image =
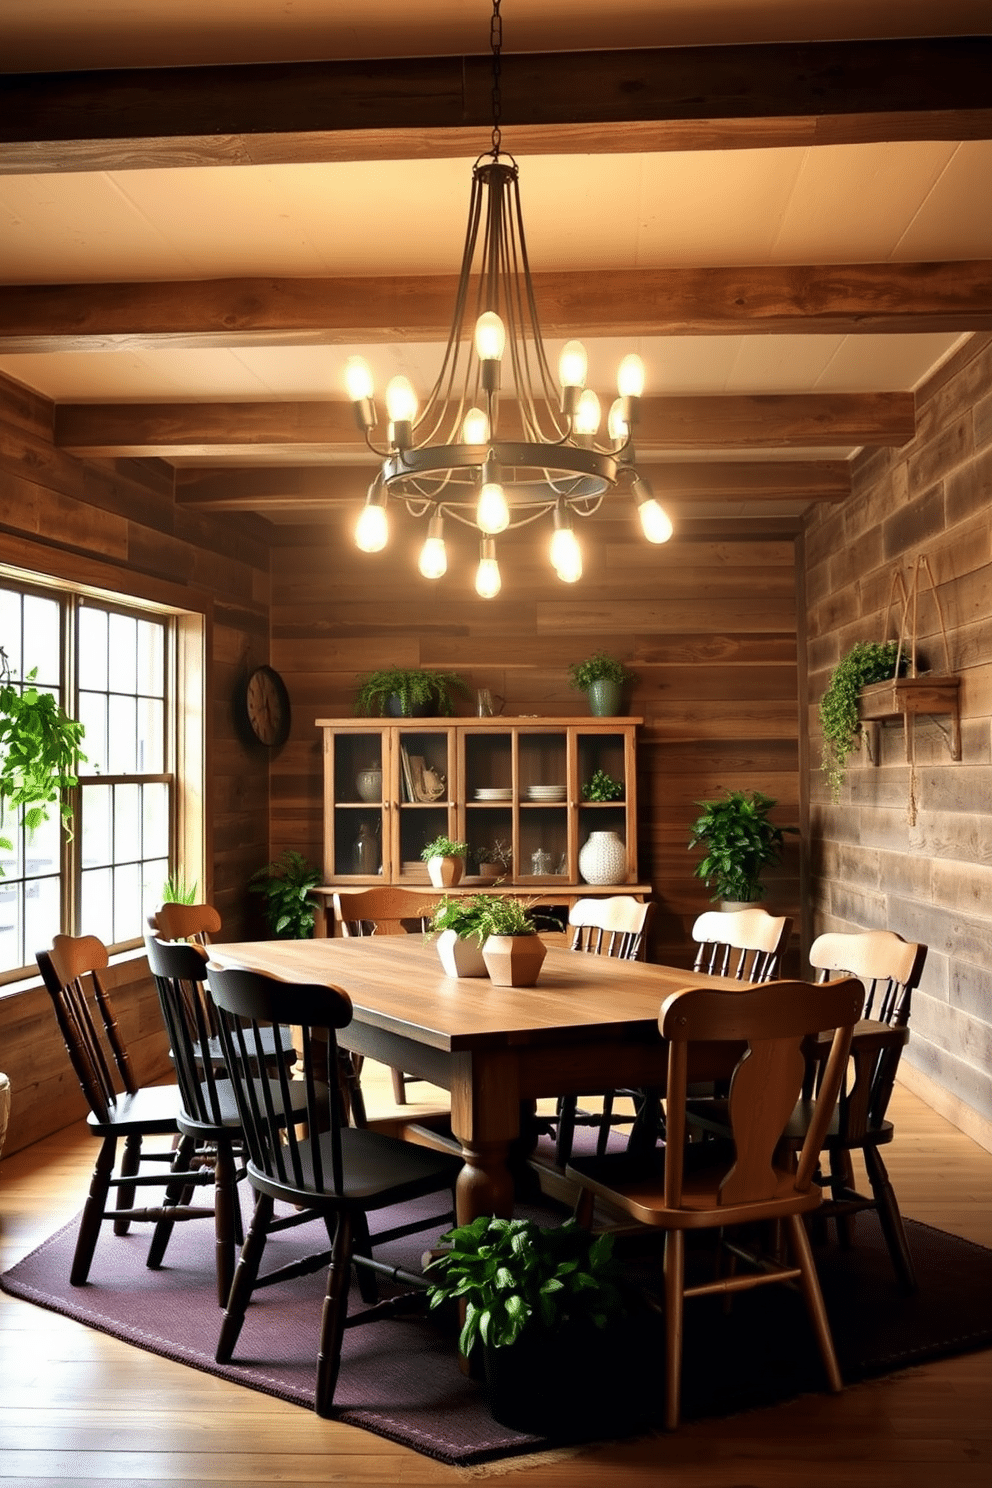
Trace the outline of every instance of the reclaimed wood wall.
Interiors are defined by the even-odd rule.
[[[794,541],[789,523],[774,518],[716,527],[701,519],[686,520],[665,548],[644,542],[632,511],[581,526],[585,573],[574,587],[559,583],[546,562],[547,537],[538,526],[526,527],[498,541],[504,589],[495,601],[480,601],[473,588],[478,548],[470,533],[454,537],[446,578],[432,584],[416,571],[419,524],[394,513],[391,546],[379,555],[357,553],[352,539],[353,511],[326,528],[276,529],[272,559],[272,659],[287,681],[294,709],[293,735],[272,766],[273,850],[292,847],[321,862],[321,762],[316,717],[353,715],[356,684],[370,670],[390,665],[456,670],[473,689],[485,686],[504,697],[506,714],[565,715],[586,709],[585,699],[568,687],[567,665],[601,649],[622,659],[637,675],[626,700],[628,713],[645,718],[639,741],[639,874],[653,885],[658,905],[651,956],[675,964],[689,964],[690,924],[709,903],[708,891],[693,875],[687,839],[697,800],[718,796],[724,787],[762,790],[778,800],[777,820],[798,824],[798,704]],[[799,847],[792,838],[786,863],[769,878],[768,905],[797,915]]]
[[[51,403],[0,377],[0,562],[25,573],[91,585],[104,592],[150,600],[203,613],[207,618],[208,773],[207,802],[209,892],[234,939],[255,921],[245,888],[248,875],[266,861],[268,850],[268,755],[250,747],[238,735],[233,708],[236,682],[248,666],[268,660],[268,553],[261,526],[193,514],[175,506],[171,470],[156,461],[83,462],[53,447]],[[0,1065],[12,1080],[13,1102],[8,1144],[11,1151],[65,1124],[79,1112],[63,1103],[62,1048],[46,993],[5,994],[0,986]],[[167,1048],[150,984],[140,976],[122,981],[119,1015],[126,1028],[157,1029],[157,1057],[152,1045],[139,1057],[143,1078],[167,1068]]]
[[[838,507],[815,509],[810,516],[806,538],[809,722],[812,755],[811,882],[816,930],[887,927],[931,947],[920,992],[914,1000],[910,1042],[903,1060],[923,1078],[917,1088],[933,1101],[935,1090],[945,1093],[937,1108],[988,1145],[992,1122],[992,592],[992,336],[974,336],[917,394],[918,436],[902,450],[866,453],[856,464],[850,500]],[[946,738],[948,719],[919,720],[914,733],[915,769],[907,763],[902,723],[883,724],[879,767],[859,753],[850,761],[839,806],[832,805],[816,768],[820,755],[817,705],[835,664],[855,642],[898,635],[897,615],[885,630],[892,571],[909,573],[921,553],[929,558],[945,623],[951,671],[961,676],[962,760],[951,761]],[[946,669],[940,621],[925,580],[920,591],[917,628],[922,662],[936,672]]]

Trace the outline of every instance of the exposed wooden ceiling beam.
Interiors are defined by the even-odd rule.
[[[788,333],[947,332],[992,329],[992,260],[958,262],[684,268],[534,274],[534,284],[543,332],[549,336],[588,336]],[[261,279],[0,287],[0,350],[11,353],[93,350],[431,341],[446,339],[455,298],[455,277],[408,276],[383,279]]]
[[[208,469],[181,469],[176,473],[176,505],[203,511],[226,512],[246,511],[269,512],[333,510],[360,501],[375,467],[293,466]],[[650,481],[659,497],[694,503],[718,500],[747,502],[770,501],[843,501],[851,494],[850,467],[846,461],[753,461],[675,462],[639,461],[638,468]]]
[[[974,36],[503,55],[500,115],[508,149],[521,154],[752,147],[907,139],[988,138],[992,132],[992,37]],[[452,57],[8,75],[0,79],[0,170],[33,172],[289,162],[477,154],[491,122],[491,63],[487,56]]]
[[[55,443],[78,455],[109,457],[196,457],[239,454],[248,449],[283,455],[335,452],[360,464],[367,454],[358,436],[350,404],[340,401],[319,402],[130,404],[63,404],[55,408]],[[853,394],[645,397],[636,435],[638,450],[647,455],[665,450],[853,446],[902,446],[915,434],[914,399],[912,393],[863,393]],[[506,427],[504,437],[513,437],[513,429]]]

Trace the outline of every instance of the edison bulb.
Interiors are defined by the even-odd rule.
[[[621,445],[627,442],[629,431],[629,427],[623,398],[618,397],[611,405],[608,416],[608,431],[611,442],[615,445]]]
[[[475,583],[477,593],[483,598],[494,598],[501,590],[501,576],[495,554],[495,543],[490,539],[484,539],[481,544],[481,556]]]
[[[429,537],[425,540],[419,559],[419,570],[426,579],[438,579],[446,573],[447,565],[445,545],[443,539]]]
[[[409,379],[404,376],[396,376],[391,379],[386,389],[386,402],[389,418],[393,423],[404,422],[412,423],[416,416],[418,405],[416,393]]]
[[[374,381],[372,371],[367,361],[360,356],[352,356],[347,359],[345,366],[345,384],[349,399],[354,402],[372,398],[374,394]]]
[[[355,531],[355,541],[360,550],[370,553],[378,552],[385,548],[388,540],[388,522],[386,512],[382,505],[365,505],[359,517]]]
[[[582,435],[592,436],[596,434],[601,420],[601,405],[597,394],[591,389],[586,388],[583,392],[579,400],[574,419],[575,432]]]
[[[553,532],[550,544],[550,558],[559,578],[566,583],[575,583],[582,576],[582,561],[581,550],[576,537],[571,527],[560,527]]]
[[[571,340],[564,345],[559,358],[559,381],[562,387],[584,387],[587,374],[587,356],[583,343],[577,340]]]
[[[669,540],[673,532],[673,525],[667,513],[654,497],[650,497],[639,503],[638,512],[644,536],[652,543],[660,544]]]
[[[477,320],[475,331],[475,342],[477,355],[481,361],[500,361],[505,350],[506,334],[505,327],[499,315],[492,311],[486,311]]]
[[[623,358],[618,369],[618,377],[617,381],[618,391],[621,397],[640,398],[643,394],[645,382],[645,370],[642,358],[636,354],[629,354]]]
[[[481,409],[474,407],[469,409],[464,418],[462,429],[462,436],[465,443],[476,445],[487,444],[490,439],[490,423],[488,415]]]
[[[487,482],[482,486],[477,507],[477,525],[481,531],[495,535],[505,530],[509,524],[510,517],[508,507],[502,486],[494,482]]]

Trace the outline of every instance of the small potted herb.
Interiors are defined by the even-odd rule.
[[[487,933],[486,926],[487,895],[478,894],[452,898],[446,894],[431,909],[427,927],[428,936],[435,936],[439,959],[447,975],[454,977],[486,977],[488,973],[482,954],[482,943]]]
[[[441,672],[419,668],[409,669],[391,667],[375,671],[361,681],[356,698],[356,713],[387,715],[402,717],[442,715],[448,716],[454,714],[454,693],[467,694],[469,690],[463,679],[454,672]]]
[[[834,804],[838,803],[848,757],[859,745],[859,699],[861,688],[896,677],[898,648],[896,641],[857,643],[835,667],[818,709],[823,739],[821,768],[826,776],[831,798]]]
[[[482,952],[490,979],[497,986],[530,986],[535,984],[546,955],[546,948],[538,933],[538,925],[529,905],[509,895],[480,895],[480,921],[485,937],[482,944]]]
[[[797,832],[795,827],[777,827],[768,818],[777,801],[760,793],[727,790],[723,800],[695,803],[705,808],[690,829],[689,850],[702,843],[705,848],[704,856],[694,869],[694,874],[715,890],[712,899],[723,901],[725,907],[736,907],[757,902],[765,893],[759,877],[765,867],[778,864],[781,860],[785,832]]]
[[[450,888],[459,882],[464,872],[468,846],[467,842],[455,841],[445,836],[439,836],[422,848],[421,857],[426,863],[431,883],[438,888]]]
[[[482,1351],[490,1407],[496,1419],[517,1429],[547,1434],[583,1432],[594,1420],[598,1428],[613,1384],[626,1409],[630,1407],[628,1380],[620,1380],[608,1330],[622,1319],[626,1311],[612,1255],[613,1237],[609,1233],[595,1236],[571,1218],[558,1227],[543,1228],[530,1219],[503,1219],[484,1215],[442,1236],[443,1252],[427,1265],[431,1308],[455,1301],[465,1306],[459,1348],[467,1356],[477,1347]],[[643,1359],[629,1358],[631,1370],[644,1376]]]
[[[623,687],[635,676],[620,661],[602,652],[596,652],[592,656],[569,666],[569,680],[572,687],[586,692],[591,714],[595,716],[616,716],[620,711]]]
[[[624,788],[623,782],[614,778],[607,772],[601,769],[597,769],[589,780],[582,785],[582,799],[589,802],[609,802],[623,798]]]
[[[255,873],[250,882],[250,891],[266,895],[265,915],[275,938],[296,939],[312,938],[314,928],[316,907],[309,891],[322,882],[321,873],[299,852],[287,848],[277,859]]]

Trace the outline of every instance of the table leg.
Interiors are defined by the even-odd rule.
[[[465,1165],[456,1185],[456,1215],[459,1226],[483,1214],[512,1217],[514,1201],[514,1184],[508,1161],[510,1146],[520,1134],[519,1078],[516,1062],[507,1050],[457,1054],[452,1060],[452,1129],[462,1148]]]

